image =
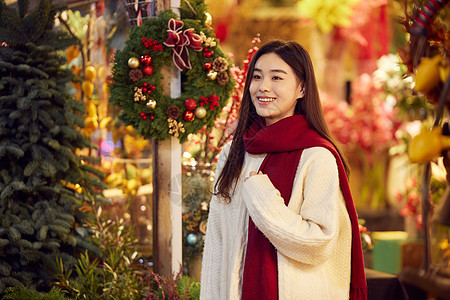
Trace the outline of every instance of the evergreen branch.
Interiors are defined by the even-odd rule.
[[[62,24],[63,24],[70,34],[76,39],[76,43],[77,43],[81,50],[80,52],[82,57],[82,68],[84,71],[85,67],[85,63],[86,59],[85,58],[85,54],[83,50],[82,52],[83,47],[83,43],[82,42],[76,35],[73,31],[68,23],[59,15],[58,18],[61,23]],[[84,97],[84,93],[82,89],[81,90],[81,99],[85,98]],[[82,74],[82,77],[84,77],[84,74]]]

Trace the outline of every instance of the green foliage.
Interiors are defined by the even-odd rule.
[[[79,150],[92,147],[91,141],[80,132],[79,127],[83,125],[84,104],[77,101],[68,91],[67,87],[72,71],[60,68],[65,64],[65,58],[58,54],[75,41],[65,33],[53,29],[55,14],[61,10],[52,5],[50,0],[40,0],[34,11],[28,11],[28,1],[18,2],[19,11],[7,6],[4,1],[0,2],[0,58],[0,281],[0,296],[7,287],[23,287],[48,291],[56,277],[56,257],[63,257],[67,264],[74,264],[79,253],[88,249],[95,252],[96,247],[91,241],[88,234],[82,236],[79,232],[85,225],[86,219],[94,217],[82,209],[86,203],[93,202],[99,195],[101,185],[98,177],[102,175],[84,163],[77,154]]]
[[[66,299],[60,289],[56,287],[52,287],[48,293],[40,293],[29,289],[25,287],[10,287],[6,289],[6,295],[1,299],[24,300],[24,299],[31,300],[62,300]]]
[[[163,300],[167,299],[174,300],[196,300],[200,298],[200,283],[188,276],[185,276],[180,273],[174,274],[170,277],[166,277],[155,273],[151,273],[144,278],[149,281],[149,285],[151,288],[146,298],[152,300]]]
[[[60,268],[58,285],[73,298],[78,299],[141,299],[144,287],[139,285],[143,274],[139,271],[136,260],[138,256],[137,247],[137,241],[134,237],[133,227],[126,225],[123,219],[114,221],[110,220],[100,221],[101,209],[97,213],[98,219],[90,223],[90,229],[93,233],[93,239],[101,250],[100,257],[91,257],[88,253],[82,254],[75,267],[75,274],[73,274],[72,269],[65,266],[62,259],[58,260],[59,270]]]
[[[185,141],[190,133],[195,133],[205,126],[209,128],[214,127],[214,121],[228,100],[234,85],[230,72],[231,63],[218,44],[214,46],[206,46],[202,44],[202,50],[194,51],[191,47],[187,48],[192,69],[186,69],[181,72],[181,78],[182,84],[180,97],[174,98],[167,96],[168,91],[164,91],[163,76],[162,70],[166,67],[173,67],[173,49],[162,44],[167,40],[168,21],[173,18],[178,19],[177,15],[169,10],[162,13],[156,18],[150,18],[144,21],[142,25],[133,27],[129,39],[123,49],[115,54],[114,60],[115,64],[112,69],[113,83],[110,87],[111,93],[110,102],[120,107],[122,111],[119,118],[127,125],[131,125],[136,128],[138,133],[146,138],[157,138],[163,140],[177,134],[169,133],[169,128],[167,111],[168,107],[174,105],[178,108],[180,113],[176,120],[183,125],[185,132],[179,132],[179,138],[181,142]],[[194,1],[182,1],[181,18],[184,24],[182,31],[193,27],[195,34],[204,33],[206,37],[214,38],[213,29],[205,25],[204,1]],[[207,103],[203,106],[208,114],[203,118],[197,117],[190,121],[186,121],[183,116],[186,111],[185,100],[189,98],[195,99],[198,107],[202,97],[207,98],[214,94],[221,99],[218,101],[219,107],[212,108]],[[128,73],[132,70],[128,65],[128,60],[132,57],[139,58],[147,53],[152,57],[151,66],[153,70],[153,75],[149,76],[144,75],[139,81],[133,81]],[[205,63],[211,63],[218,58],[227,60],[228,66],[223,72],[230,80],[222,85],[215,80],[210,80],[207,75],[208,71],[204,67]],[[155,86],[150,95],[145,95],[146,101],[135,101],[135,88],[142,88],[145,82],[150,86]],[[163,50],[157,51],[146,48],[141,40],[142,38],[156,40]],[[156,100],[156,108],[150,108],[146,105],[149,100]],[[211,57],[203,56],[205,49],[214,53]],[[144,113],[145,119],[140,115]],[[142,66],[134,70],[140,70]]]
[[[202,253],[204,244],[203,239],[205,232],[201,232],[207,227],[203,227],[207,221],[212,188],[212,183],[209,179],[207,174],[201,174],[201,170],[199,168],[198,172],[188,172],[189,176],[183,176],[183,242],[183,255],[184,267],[188,267],[191,260]],[[192,244],[188,243],[188,235],[195,235],[196,242]],[[214,167],[207,166],[205,171],[212,169]]]

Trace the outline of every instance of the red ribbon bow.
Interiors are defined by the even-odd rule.
[[[182,30],[184,23],[179,20],[172,19],[169,20],[168,26],[169,30],[167,30],[168,34],[168,38],[163,44],[169,47],[173,47],[173,62],[177,68],[181,71],[186,68],[191,69],[192,67],[189,58],[188,46],[197,51],[202,51],[202,39],[199,35],[194,33],[194,28],[190,28],[183,31]]]

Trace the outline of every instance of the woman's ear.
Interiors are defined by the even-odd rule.
[[[303,98],[305,93],[304,92],[304,87],[302,84],[301,86],[297,96],[297,100],[299,98]]]

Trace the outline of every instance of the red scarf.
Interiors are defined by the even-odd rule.
[[[349,299],[354,300],[367,299],[367,285],[365,277],[363,257],[357,215],[350,190],[344,166],[338,153],[333,145],[314,130],[309,127],[307,122],[303,115],[295,115],[283,119],[269,126],[265,126],[262,118],[258,118],[244,134],[243,138],[246,152],[253,154],[268,153],[259,170],[266,174],[274,185],[280,192],[287,206],[290,198],[294,178],[303,149],[314,147],[323,147],[327,149],[335,156],[338,167],[340,185],[352,225],[352,251],[351,282]],[[267,238],[256,227],[250,217],[248,233],[248,239],[243,278],[242,299],[278,299],[277,258],[276,250]]]

